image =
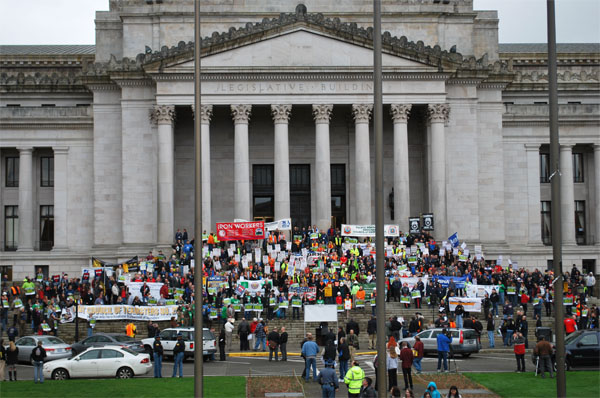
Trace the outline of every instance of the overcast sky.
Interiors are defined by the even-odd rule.
[[[108,0],[0,0],[0,44],[91,44],[95,42],[94,24],[95,10],[108,10]],[[474,8],[478,10],[498,10],[500,22],[499,38],[501,43],[515,42],[546,42],[546,0],[474,0]],[[600,42],[600,0],[556,0],[557,42]]]

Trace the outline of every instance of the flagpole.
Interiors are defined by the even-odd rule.
[[[194,102],[195,106],[194,113],[195,161],[195,237],[194,258],[195,263],[194,278],[194,300],[195,304],[194,321],[194,398],[203,398],[203,320],[202,316],[203,280],[202,245],[203,247],[202,232],[202,187],[201,122],[201,45],[200,0],[194,0],[194,25],[195,29],[194,36]]]

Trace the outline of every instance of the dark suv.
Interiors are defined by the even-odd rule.
[[[567,371],[572,367],[580,367],[587,366],[600,367],[600,330],[596,329],[587,329],[576,331],[565,338],[566,362]]]

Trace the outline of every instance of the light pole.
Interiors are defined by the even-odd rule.
[[[383,189],[383,134],[382,127],[383,123],[382,94],[382,66],[381,43],[381,0],[374,0],[373,48],[374,66],[373,78],[374,82],[374,94],[373,123],[375,142],[375,188],[376,262],[376,285],[378,293],[376,297],[377,331],[377,383],[378,397],[387,397],[386,384],[386,360],[385,321],[385,265],[383,212],[384,208]]]
[[[195,152],[195,228],[194,232],[195,236],[194,259],[195,259],[194,282],[194,299],[195,303],[194,324],[194,398],[203,398],[203,331],[202,304],[203,294],[202,231],[202,206],[201,145],[201,45],[200,0],[195,0],[194,5],[194,20],[195,24],[194,49],[195,72],[194,79],[194,93],[195,97],[194,122]]]
[[[556,380],[557,386],[557,397],[562,398],[566,396],[565,351],[563,322],[564,318],[563,297],[561,216],[561,205],[560,182],[561,176],[559,167],[560,161],[558,123],[557,63],[556,52],[555,17],[555,9],[554,0],[547,0],[547,23],[548,45],[549,116],[550,138],[551,192],[551,213],[554,281],[552,281],[554,288],[555,327],[557,376]]]

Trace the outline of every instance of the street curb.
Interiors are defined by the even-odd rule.
[[[251,351],[247,352],[233,352],[226,354],[230,357],[268,357],[270,352],[264,352],[260,351],[258,352]],[[378,353],[375,351],[368,351],[364,352],[356,352],[355,355],[375,355]],[[288,352],[286,356],[301,356],[301,352]]]

